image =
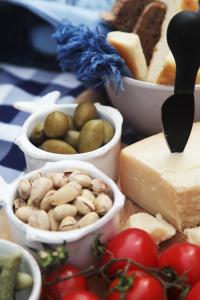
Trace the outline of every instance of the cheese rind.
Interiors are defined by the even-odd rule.
[[[158,244],[173,237],[176,233],[176,231],[174,227],[166,222],[159,213],[155,217],[147,213],[136,213],[129,217],[128,222],[127,220],[126,228],[136,228],[141,229],[147,232],[153,237],[154,241]]]
[[[191,135],[187,145],[183,153],[170,153],[162,133],[143,140],[123,149],[120,158],[120,182],[122,191],[125,195],[147,211],[155,215],[160,213],[166,221],[173,225],[179,230],[189,227],[193,227],[200,224],[200,123],[196,123],[193,127]]]

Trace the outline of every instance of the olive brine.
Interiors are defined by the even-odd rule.
[[[85,101],[77,105],[73,117],[60,111],[56,111],[49,113],[43,123],[36,124],[31,133],[30,139],[31,143],[43,150],[49,152],[61,154],[72,154],[89,152],[95,150],[108,143],[112,138],[115,132],[113,127],[111,123],[106,120],[98,119],[98,114],[95,105],[89,101]]]

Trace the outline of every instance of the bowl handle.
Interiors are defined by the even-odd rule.
[[[29,113],[33,113],[39,110],[40,110],[44,109],[53,105],[60,99],[61,93],[58,91],[54,91],[47,94],[41,98],[41,97],[32,102],[26,101],[18,101],[13,104],[14,108],[15,108],[21,111]]]

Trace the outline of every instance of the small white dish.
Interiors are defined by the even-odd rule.
[[[110,86],[107,86],[107,91],[110,99],[112,103],[122,114],[125,120],[129,122],[137,132],[146,135],[150,135],[155,134],[162,131],[161,116],[161,107],[163,103],[169,96],[173,94],[174,90],[174,86],[167,86],[136,80],[132,78],[124,77],[123,80],[124,90],[120,90],[116,93]],[[195,121],[200,121],[200,85],[196,85],[195,92],[195,101],[196,105],[195,110]]]
[[[42,122],[49,113],[53,111],[61,111],[71,115],[72,116],[77,104],[54,104],[60,97],[60,92],[53,92],[48,94],[39,101],[34,103],[24,102],[16,102],[14,106],[19,109],[33,114],[29,117],[23,125],[21,135],[16,139],[16,143],[20,148],[24,152],[28,171],[32,171],[41,167],[47,162],[51,162],[63,160],[81,160],[90,162],[114,180],[117,180],[118,168],[118,162],[121,145],[120,146],[122,126],[123,120],[121,114],[114,108],[108,106],[104,106],[99,104],[95,104],[100,117],[111,122],[115,130],[115,134],[110,142],[98,149],[90,152],[78,154],[65,155],[61,154],[50,153],[42,150],[33,145],[29,140],[30,135],[32,130],[37,123]]]
[[[22,255],[22,262],[20,267],[20,271],[31,275],[33,279],[33,285],[31,289],[28,289],[21,292],[17,293],[16,300],[39,300],[41,291],[41,273],[39,268],[35,260],[31,254],[26,250],[22,247],[18,245],[8,241],[4,240],[0,240],[0,256],[5,256],[11,254],[17,253],[21,253]]]
[[[35,248],[40,248],[42,243],[46,243],[50,245],[58,245],[66,242],[66,246],[70,253],[70,257],[69,262],[79,267],[83,267],[89,265],[93,260],[91,252],[91,244],[96,237],[101,236],[102,241],[108,241],[119,229],[119,213],[123,206],[124,206],[125,198],[115,183],[111,179],[89,163],[80,161],[65,160],[63,161],[52,163],[48,163],[42,168],[40,170],[45,173],[50,172],[61,172],[69,168],[76,168],[81,170],[85,170],[94,178],[99,178],[109,185],[112,191],[114,200],[112,208],[108,213],[93,224],[80,229],[63,232],[55,232],[36,229],[20,221],[15,215],[13,211],[13,201],[16,199],[18,183],[21,178],[28,178],[36,172],[36,171],[27,174],[9,185],[0,180],[0,186],[1,192],[0,199],[2,200],[2,204],[5,208],[13,237],[17,242],[23,246],[27,246]]]

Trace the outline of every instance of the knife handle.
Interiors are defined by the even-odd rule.
[[[174,16],[170,22],[168,27],[167,36],[167,41],[170,48],[174,57],[176,64],[176,76],[174,94],[194,94],[195,82],[197,74],[200,64],[200,15],[197,13],[189,11],[183,11]]]

